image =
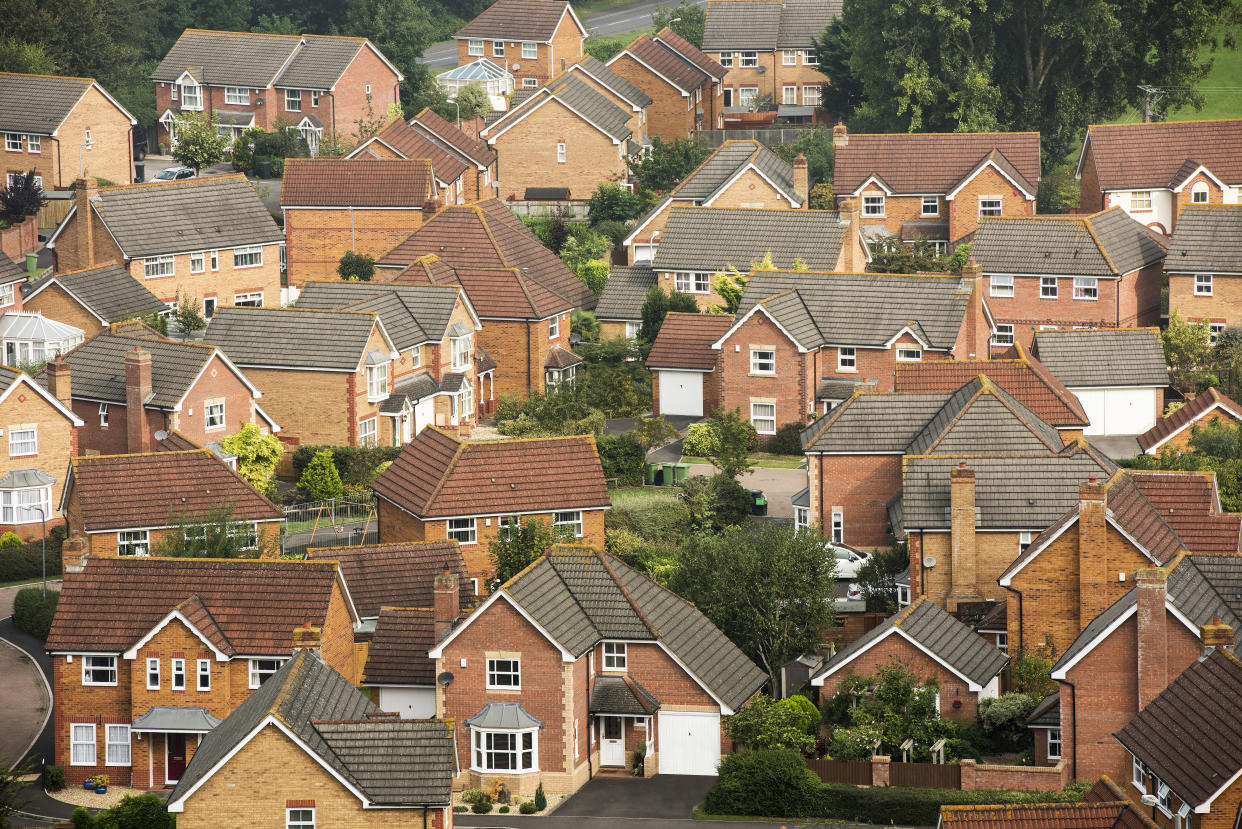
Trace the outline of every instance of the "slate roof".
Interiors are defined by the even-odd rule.
[[[372,618],[381,615],[381,607],[434,607],[434,579],[446,570],[458,576],[461,608],[466,609],[473,603],[463,557],[456,541],[425,541],[352,546],[311,548],[307,553],[310,560],[337,561],[359,617]]]
[[[1043,698],[1030,713],[1027,718],[1025,724],[1029,728],[1039,727],[1048,728],[1059,728],[1061,722],[1060,718],[1059,691],[1054,691]]]
[[[1128,474],[1137,487],[1193,554],[1230,556],[1239,554],[1242,515],[1222,512],[1214,472],[1159,470],[1129,470]]]
[[[425,108],[409,121],[411,128],[421,131],[429,137],[463,157],[484,168],[495,162],[497,157],[496,150],[477,137],[466,134],[453,124],[444,119],[429,108]]]
[[[1102,277],[1120,277],[1146,266],[1164,261],[1165,250],[1154,234],[1117,207],[1087,216],[984,217],[980,219],[972,244],[971,255],[982,267],[985,273],[1080,275]]]
[[[465,720],[465,724],[483,729],[512,729],[536,727],[542,729],[545,725],[542,721],[529,714],[519,702],[487,702],[480,711],[473,716]]]
[[[1165,262],[1165,271],[1173,273],[1242,274],[1242,205],[1200,205],[1190,204],[1183,208],[1168,246],[1168,257]]]
[[[287,67],[282,71],[275,84],[276,88],[320,89],[331,90],[367,42],[364,38],[315,35],[302,35],[306,46],[297,52]]]
[[[731,208],[674,205],[671,209],[652,263],[655,271],[685,270],[717,272],[730,264],[744,272],[751,261],[760,261],[770,251],[776,268],[789,268],[800,258],[810,271],[834,271],[850,225],[842,222],[838,211]]]
[[[0,73],[0,132],[13,132],[49,136],[55,132],[95,81],[90,78],[8,73]],[[126,110],[120,109],[127,117],[132,118]]]
[[[150,76],[156,82],[174,82],[188,69],[196,69],[195,77],[204,83],[216,86],[240,86],[263,89],[272,84],[279,88],[330,90],[367,42],[364,38],[308,35],[283,35],[186,29]]]
[[[410,513],[423,518],[606,508],[610,502],[593,436],[464,442],[431,426],[419,433],[373,484],[374,492]]]
[[[578,61],[573,67],[585,73],[602,85],[635,107],[644,108],[652,104],[654,99],[591,55],[587,55]]]
[[[1074,388],[1101,386],[1168,386],[1169,380],[1159,330],[1155,328],[1123,328],[1086,330],[1040,331],[1035,334],[1033,352],[1042,364],[1067,387]]]
[[[225,654],[289,656],[294,629],[308,622],[323,627],[337,575],[335,564],[274,559],[209,559],[137,557],[93,557],[81,572],[66,574],[56,614],[46,646],[49,651],[123,652],[135,644],[175,609],[180,609],[195,627]]]
[[[741,49],[762,50],[810,48],[814,40],[833,19],[841,16],[842,0],[710,0],[707,9],[707,18],[703,38],[703,50],[716,51]]]
[[[878,177],[896,194],[946,194],[955,188],[995,150],[1033,187],[1040,181],[1040,135],[1036,132],[986,133],[849,134],[847,145],[834,147],[834,189],[838,194],[855,193],[871,175]]]
[[[656,273],[648,266],[621,266],[613,265],[595,310],[596,318],[601,321],[640,321],[642,306],[649,289],[657,284]]]
[[[337,208],[344,207],[367,208],[373,207],[422,209],[425,202],[436,193],[429,158],[408,158],[402,159],[293,158],[286,160],[280,199],[283,208],[328,207]]]
[[[666,316],[645,363],[649,369],[671,369],[713,371],[719,352],[711,346],[728,332],[734,321],[733,315],[672,312]]]
[[[356,370],[366,351],[369,336],[378,319],[375,313],[356,311],[327,311],[287,308],[224,307],[218,309],[205,331],[204,341],[220,347],[237,365],[352,372]]]
[[[1008,664],[1008,656],[970,628],[923,596],[917,601],[839,651],[812,677],[812,681],[825,677],[845,666],[855,658],[869,650],[896,629],[933,654],[955,672],[977,685],[985,686]]]
[[[370,144],[375,141],[381,141],[405,159],[426,159],[430,161],[437,181],[448,185],[460,178],[469,167],[462,157],[447,150],[441,145],[399,118],[395,118],[376,135],[351,152],[348,158],[367,158]]]
[[[626,141],[633,133],[628,124],[631,115],[571,72],[565,72],[519,104],[512,105],[508,113],[484,129],[485,137],[492,139],[509,120],[514,122],[545,102],[550,97],[572,110],[577,115],[602,131],[615,142]],[[519,0],[523,2],[542,2],[542,0]]]
[[[422,286],[356,282],[328,282],[308,281],[292,307],[300,309],[358,311],[376,314],[398,349],[402,351],[427,343],[439,344],[448,336],[452,314],[460,294],[459,289],[448,286]]]
[[[98,200],[92,203],[109,232],[129,260],[157,255],[283,242],[283,234],[257,194],[242,174],[231,174],[173,181],[98,188]]]
[[[1151,429],[1138,436],[1137,440],[1141,451],[1156,455],[1160,446],[1171,437],[1186,428],[1194,426],[1203,417],[1209,413],[1219,411],[1222,415],[1237,420],[1242,420],[1242,406],[1233,401],[1214,388],[1210,388],[1194,397],[1170,414],[1161,417]]]
[[[0,257],[0,284],[8,284],[16,282],[25,282],[28,276],[23,266],[6,256]],[[23,286],[23,295],[25,295],[25,286]]]
[[[208,732],[220,724],[221,720],[213,716],[203,707],[154,706],[144,714],[133,720],[132,731],[139,732],[146,730],[153,731],[163,731]]]
[[[427,658],[427,653],[435,643],[435,614],[429,603],[426,607],[384,607],[380,609],[378,619],[370,645],[362,681],[362,685],[400,685],[433,686],[436,678],[435,660]]]
[[[166,312],[169,307],[119,264],[111,263],[82,270],[63,273],[50,273],[37,281],[23,286],[23,295],[27,303],[36,294],[54,282],[106,325],[141,315]]]
[[[736,711],[766,680],[766,675],[694,606],[620,561],[604,553],[576,547],[558,546],[499,588],[536,621],[570,654],[581,655],[603,639],[660,642],[727,707]]]
[[[594,677],[588,704],[588,713],[595,714],[627,715],[634,716],[651,716],[659,709],[660,703],[649,691],[629,676],[613,676],[599,675]]]
[[[804,450],[808,452],[863,454],[889,453],[902,454],[910,443],[943,406],[949,397],[948,393],[934,394],[860,393],[833,409],[828,415],[812,424],[802,433]]]
[[[570,12],[570,3],[563,0],[498,0],[455,33],[454,39],[474,38],[513,41],[525,41],[550,42],[555,33],[562,16]]]
[[[970,380],[946,399],[945,403],[910,442],[906,452],[914,455],[937,454],[967,454],[1060,452],[1065,445],[1055,428],[1041,420],[1018,401],[983,375]]]
[[[1202,165],[1228,185],[1242,184],[1242,120],[1205,120],[1185,122],[1161,122],[1090,126],[1084,142],[1091,149],[1081,155],[1084,160],[1090,155],[1095,163],[1100,190],[1118,190],[1168,188],[1182,182],[1182,169],[1189,160],[1196,166]]]
[[[759,141],[747,140],[727,140],[669,193],[671,198],[706,201],[717,195],[721,188],[748,165],[752,165],[788,196],[795,192],[792,166]]]
[[[472,306],[481,318],[538,320],[573,309],[575,301],[559,294],[545,282],[534,279],[520,268],[450,266],[433,253],[418,259],[394,278],[393,283],[400,285],[437,285],[461,287],[469,298]]]

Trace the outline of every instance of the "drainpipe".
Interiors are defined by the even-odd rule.
[[[1024,652],[1024,635],[1023,614],[1023,596],[1022,592],[1012,587],[1006,586],[1005,589],[1017,595],[1018,599],[1018,610],[1019,632],[1018,648],[1020,652]]]
[[[1076,780],[1077,776],[1077,751],[1078,747],[1077,734],[1077,729],[1078,719],[1076,707],[1076,689],[1073,683],[1067,680],[1057,680],[1065,685],[1069,686],[1071,693],[1071,707],[1074,711],[1073,718],[1072,736],[1073,744],[1071,758],[1072,767],[1071,772],[1071,780]]]

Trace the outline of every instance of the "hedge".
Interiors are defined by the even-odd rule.
[[[841,784],[822,785],[822,810],[818,816],[837,820],[902,825],[937,825],[942,805],[972,805],[1077,802],[1082,800],[1081,789],[1062,792],[1036,792],[997,790],[966,790],[902,787],[876,787],[864,788]]]
[[[296,476],[300,479],[303,472],[318,451],[326,449],[331,451],[334,463],[344,486],[366,487],[370,485],[374,478],[376,468],[385,462],[394,460],[402,452],[402,447],[363,447],[307,445],[300,447],[294,452],[292,462]]]
[[[41,540],[11,548],[0,548],[0,583],[28,580],[41,577],[43,573],[43,555]],[[47,541],[47,575],[49,579],[60,576],[62,571],[62,555],[61,551],[63,532],[50,532]]]
[[[60,594],[55,590],[48,590],[44,597],[41,587],[28,587],[19,591],[14,599],[13,616],[14,622],[19,629],[41,640],[46,640],[51,626]]]
[[[641,486],[643,482],[645,460],[646,456],[643,448],[631,434],[622,435],[600,435],[596,441],[605,479],[617,479],[618,486]]]

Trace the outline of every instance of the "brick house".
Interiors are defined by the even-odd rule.
[[[613,265],[595,308],[596,319],[600,324],[600,338],[605,341],[618,338],[637,339],[642,323],[642,308],[647,294],[657,283],[655,272],[647,265],[623,266]]]
[[[0,312],[15,311],[24,311],[25,289],[28,277],[23,265],[19,265],[0,251]],[[36,312],[40,309],[28,309]]]
[[[404,827],[421,824],[429,829],[450,829],[453,764],[452,724],[434,720],[401,720],[385,715],[327,661],[313,641],[304,641],[318,632],[300,629],[293,657],[203,740],[202,746],[169,796],[168,810],[184,828],[253,824],[299,826]],[[273,777],[273,767],[282,771]]]
[[[1183,208],[1177,227],[1169,241],[1169,255],[1165,262],[1168,290],[1169,313],[1179,313],[1183,319],[1195,322],[1206,321],[1210,328],[1212,342],[1225,327],[1242,323],[1242,249],[1237,241],[1242,235],[1242,205],[1192,205]]]
[[[39,280],[21,287],[21,305],[24,310],[40,313],[47,318],[80,329],[87,338],[92,338],[112,325],[141,316],[166,314],[169,306],[133,276],[121,263],[116,262],[79,270],[56,273],[50,272]]]
[[[202,112],[234,139],[250,126],[272,132],[280,118],[288,121],[305,139],[312,155],[317,154],[320,141],[335,134],[346,138],[357,134],[359,120],[371,121],[384,116],[390,104],[399,103],[399,85],[404,75],[366,38],[311,35],[283,35],[186,29],[150,76],[156,87],[156,110],[159,114],[159,142],[175,144],[175,119],[181,112]]]
[[[469,171],[463,174],[461,197],[464,202],[480,201],[495,195],[496,168],[498,156],[495,150],[477,136],[466,133],[427,107],[408,122],[411,129],[419,133],[453,157],[457,158],[467,165]]]
[[[130,184],[134,181],[131,131],[137,120],[93,78],[0,73],[0,129],[5,144],[0,158],[6,187],[13,176],[35,171],[37,181],[44,190],[68,190],[77,178],[88,176],[108,179],[119,184]]]
[[[54,761],[65,769],[67,784],[76,785],[95,773],[108,774],[114,786],[159,790],[180,780],[201,741],[290,658],[294,629],[308,622],[323,631],[323,658],[343,673],[354,675],[353,628],[356,619],[335,564],[328,562],[138,558],[98,558],[83,570],[66,576],[46,648],[52,660]]]
[[[697,130],[723,128],[723,82],[727,70],[698,48],[666,27],[655,35],[643,34],[607,61],[609,68],[645,94],[650,100],[647,109],[647,134],[668,142],[693,135]]]
[[[367,160],[390,159],[420,159],[429,162],[435,185],[439,192],[439,197],[443,203],[462,203],[465,199],[466,177],[474,178],[471,166],[459,156],[452,153],[400,118],[394,118],[383,129],[354,148],[345,158]],[[290,174],[286,166],[285,179]]]
[[[631,131],[632,140],[644,146],[649,145],[648,132],[647,109],[653,102],[648,94],[592,56],[587,55],[567,68],[566,74],[581,80],[607,100],[630,114],[627,124]]]
[[[97,187],[93,178],[78,183],[75,205],[46,245],[54,250],[57,272],[87,269],[118,261],[137,280],[168,304],[197,298],[205,316],[212,317],[216,308],[231,305],[278,306],[281,300],[280,265],[283,234],[248,181],[241,174],[112,187]]]
[[[702,50],[717,60],[727,71],[724,81],[724,104],[727,121],[729,112],[755,112],[767,99],[774,110],[776,106],[798,106],[819,109],[822,88],[827,79],[819,70],[813,41],[841,12],[842,4],[836,0],[712,0],[708,3]]]
[[[936,682],[937,710],[942,718],[974,722],[980,700],[999,696],[1000,674],[1009,661],[1008,655],[940,607],[923,597],[831,656],[810,680],[824,698],[834,696],[841,681],[851,675],[870,675],[892,663],[899,663],[922,677],[933,677]]]
[[[618,560],[585,547],[557,546],[500,588],[430,651],[438,672],[450,670],[455,679],[436,688],[438,716],[459,723],[455,736],[460,772],[455,784],[468,788],[484,787],[501,778],[513,792],[528,798],[540,782],[548,794],[571,794],[588,781],[594,769],[630,767],[636,745],[646,743],[645,774],[714,775],[724,744],[719,718],[736,712],[765,681],[765,675],[696,608]]]
[[[308,280],[337,279],[340,257],[349,252],[378,257],[388,252],[438,208],[438,187],[432,165],[428,158],[388,159],[289,159],[286,163],[280,196],[285,238],[288,285],[299,288]]]
[[[384,544],[415,541],[454,540],[460,545],[468,577],[480,579],[480,589],[492,587],[484,582],[494,571],[487,544],[499,533],[508,531],[507,522],[529,520],[549,521],[557,532],[599,548],[603,545],[604,511],[611,505],[593,436],[464,442],[434,427],[422,431],[372,484],[378,500],[379,541]]]
[[[1040,137],[1037,132],[994,133],[850,134],[842,123],[833,127],[834,157],[834,191],[839,199],[846,196],[859,201],[864,234],[871,236],[894,236],[905,242],[928,241],[942,251],[956,245],[977,228],[980,218],[995,216],[1033,216],[1040,175]],[[924,162],[931,157],[938,161],[933,165]]]
[[[1150,430],[1138,436],[1137,440],[1140,448],[1145,454],[1158,455],[1167,450],[1179,453],[1188,446],[1194,433],[1199,427],[1214,423],[1234,425],[1242,421],[1242,407],[1214,388],[1209,388],[1166,416],[1162,416]]]
[[[1166,254],[1164,244],[1157,236],[1127,216],[1119,207],[1088,216],[1048,216],[980,219],[971,249],[971,257],[982,270],[988,286],[989,306],[997,323],[992,345],[998,352],[1018,341],[1030,346],[1037,331],[1061,328],[1123,328],[1158,324],[1160,315],[1162,271]]]
[[[1213,121],[1161,122],[1090,126],[1087,130],[1075,175],[1080,181],[1080,210],[1097,211],[1118,205],[1143,225],[1164,234],[1173,233],[1184,207],[1194,204],[1238,204],[1242,186],[1242,156],[1237,149],[1242,133],[1242,120],[1219,120]]]
[[[734,320],[733,315],[671,312],[666,316],[645,363],[652,375],[653,413],[657,415],[672,415],[709,416],[722,405],[721,390],[724,383],[716,378],[717,369],[721,367],[723,354],[713,346],[731,330]]]
[[[585,201],[601,181],[628,181],[629,174],[626,159],[639,151],[638,137],[631,128],[632,112],[614,102],[615,96],[602,94],[579,73],[564,72],[525,97],[478,133],[498,154],[497,176],[502,183],[497,192],[497,197],[508,200],[526,199],[528,189],[550,187],[567,189],[572,197]],[[523,4],[545,0],[517,0]]]
[[[583,44],[589,33],[567,0],[498,0],[463,27],[452,37],[457,43],[457,66],[463,66],[481,57],[487,57],[508,70],[522,89],[534,89],[548,82],[585,54]]]
[[[16,369],[0,366],[0,421],[7,433],[7,451],[0,462],[0,532],[14,532],[24,540],[40,536],[44,520],[51,528],[64,522],[53,504],[59,504],[65,485],[64,475],[71,458],[78,454],[78,428],[84,424],[67,403],[46,390],[25,373]]]
[[[939,829],[1082,829],[1089,826],[1104,829],[1161,829],[1146,813],[1146,808],[1128,798],[1106,774],[1098,780],[1081,801],[992,805],[946,805],[941,807],[938,825]]]
[[[689,174],[643,217],[639,218],[624,242],[629,264],[651,263],[673,206],[729,207],[755,209],[804,207],[808,190],[807,167],[804,158],[791,166],[760,142],[751,140],[727,140],[697,168]]]

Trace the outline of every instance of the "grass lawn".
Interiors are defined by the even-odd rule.
[[[662,501],[675,501],[677,489],[670,487],[644,486],[646,487],[628,487],[618,488],[611,491],[611,502],[613,506],[635,507]]]
[[[749,458],[752,466],[760,468],[774,468],[793,469],[800,468],[805,462],[805,458],[800,456],[773,455],[766,453],[760,453]],[[695,464],[712,464],[709,459],[693,456],[683,456],[680,462]]]
[[[1167,121],[1181,121],[1238,118],[1242,116],[1242,42],[1237,50],[1222,48],[1213,53],[1206,47],[1201,50],[1203,61],[1213,60],[1212,70],[1198,85],[1198,90],[1205,96],[1205,104],[1202,110],[1196,110],[1192,107],[1185,107],[1168,114]],[[1142,121],[1142,109],[1131,109],[1112,123],[1136,123]],[[1227,30],[1223,26],[1217,33],[1218,40],[1223,41]],[[1242,31],[1236,35],[1242,41]]]
[[[42,577],[36,577],[36,578],[0,583],[0,588],[28,585],[37,585],[42,583]],[[58,581],[62,578],[60,574],[53,574],[49,573],[48,578],[49,583],[54,581]]]

